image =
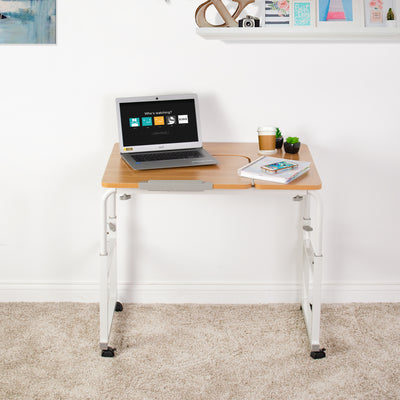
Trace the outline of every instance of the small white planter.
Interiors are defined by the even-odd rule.
[[[386,22],[386,26],[390,28],[395,28],[397,25],[397,21],[395,20],[387,20]]]

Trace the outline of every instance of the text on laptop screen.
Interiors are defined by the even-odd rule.
[[[183,100],[175,100],[120,103],[121,123],[123,142],[123,147],[170,143],[193,142],[198,141],[198,135],[194,99],[185,99]]]

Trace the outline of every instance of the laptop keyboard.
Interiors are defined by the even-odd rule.
[[[203,157],[202,151],[194,150],[185,150],[183,151],[178,151],[150,153],[132,155],[132,158],[137,162],[151,161],[174,160],[179,159],[198,158]]]

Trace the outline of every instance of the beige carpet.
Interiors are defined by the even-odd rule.
[[[243,306],[179,305],[124,305],[124,311],[115,315],[111,344],[118,349],[114,358],[101,358],[98,346],[98,306],[94,304],[62,303],[0,303],[0,335],[1,343],[0,376],[0,399],[12,400],[93,399],[186,399],[250,400],[268,399],[301,400],[356,399],[375,400],[400,399],[400,304],[366,304],[324,305],[322,310],[321,343],[327,350],[327,358],[319,360],[311,360],[305,327],[298,305],[248,305]]]

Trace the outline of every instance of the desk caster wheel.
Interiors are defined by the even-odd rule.
[[[310,356],[314,359],[318,359],[325,358],[326,356],[325,351],[327,350],[324,348],[317,351],[311,351]]]
[[[115,306],[115,310],[116,312],[120,312],[123,311],[123,306],[120,302],[116,302]]]
[[[114,357],[115,353],[114,354],[115,349],[110,347],[107,347],[107,349],[103,349],[101,355],[103,357],[107,357],[109,358]]]

